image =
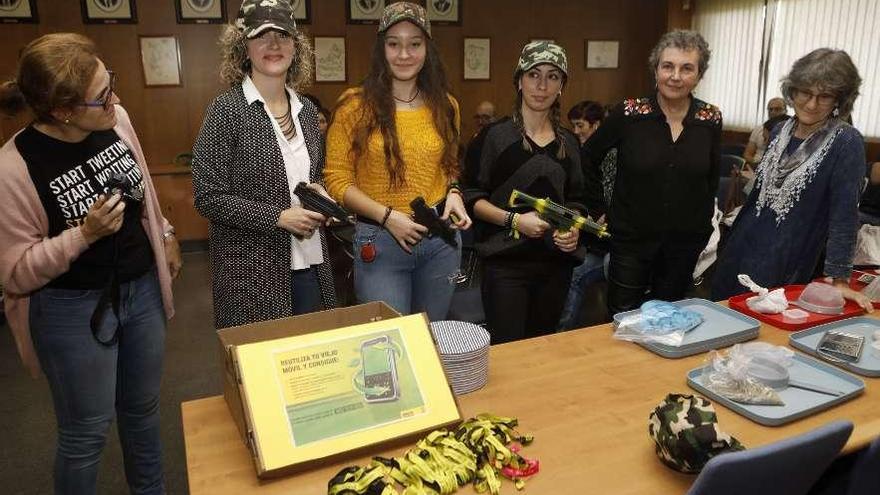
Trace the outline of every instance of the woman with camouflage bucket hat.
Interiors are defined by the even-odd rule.
[[[333,308],[336,304],[325,234],[321,227],[327,219],[321,214],[302,208],[292,189],[302,181],[322,193],[323,139],[318,129],[317,107],[297,93],[311,78],[313,57],[310,41],[297,29],[289,0],[244,0],[234,25],[227,26],[220,40],[222,49],[221,77],[231,87],[211,103],[194,148],[193,179],[196,209],[211,221],[210,238],[215,325],[219,328]]]
[[[649,57],[649,65],[656,82],[656,92],[641,98],[630,98],[615,107],[599,128],[584,145],[584,169],[586,177],[588,205],[591,213],[604,214],[607,208],[611,239],[609,274],[608,305],[611,315],[637,308],[647,297],[671,301],[682,299],[691,283],[695,264],[711,233],[716,191],[718,187],[722,118],[719,108],[693,97],[692,93],[708,68],[710,53],[707,43],[698,32],[677,30],[663,35]],[[611,149],[617,149],[617,174],[610,208],[606,203],[601,185],[600,164]]]
[[[585,249],[578,244],[578,229],[565,233],[555,231],[532,210],[525,208],[508,208],[507,202],[514,188],[535,197],[547,198],[566,207],[583,212],[583,179],[576,137],[561,126],[560,98],[567,79],[568,65],[563,47],[547,41],[535,41],[524,46],[512,79],[517,92],[512,116],[492,125],[486,132],[476,183],[467,185],[467,197],[479,222],[481,236],[476,248],[484,259],[482,287],[483,303],[493,343],[501,343],[553,332],[561,314],[573,267],[584,259]]]
[[[427,228],[412,220],[410,203],[419,196],[444,219],[451,219],[453,228],[466,229],[471,223],[464,206],[457,180],[460,121],[457,101],[450,95],[444,68],[433,40],[425,9],[413,3],[399,2],[385,7],[372,53],[370,71],[360,87],[349,90],[341,96],[328,131],[326,182],[331,195],[358,215],[354,243],[354,281],[358,301],[385,301],[401,313],[426,312],[431,320],[444,320],[448,311],[460,262],[460,249],[438,236],[427,236]]]

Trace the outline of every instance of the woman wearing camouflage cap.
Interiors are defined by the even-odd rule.
[[[471,225],[456,181],[458,177],[459,112],[457,103],[450,93],[443,66],[433,40],[424,7],[401,1],[388,6],[383,12],[368,74],[362,85],[343,94],[334,113],[328,133],[326,184],[331,195],[358,215],[354,244],[354,280],[358,301],[384,301],[403,314],[425,311],[431,320],[444,319],[448,311],[460,262],[460,249],[438,236],[427,236],[428,229],[411,218],[411,202],[419,196],[444,219],[451,219],[453,228],[466,229]]]
[[[322,192],[323,139],[318,129],[317,107],[296,93],[310,80],[313,60],[310,42],[295,26],[293,10],[287,0],[244,0],[234,25],[227,26],[221,38],[222,56],[221,77],[231,87],[211,103],[194,148],[193,179],[196,209],[211,221],[210,235],[215,324],[219,328],[282,317],[335,307],[335,296],[324,229],[325,216],[302,208],[292,189],[301,181]]]
[[[586,177],[588,205],[591,213],[604,214],[607,208],[611,239],[609,274],[608,305],[611,314],[637,308],[647,297],[671,301],[682,299],[691,283],[695,264],[711,233],[716,191],[718,186],[722,119],[719,108],[693,97],[692,93],[708,68],[710,53],[708,45],[701,35],[693,31],[677,30],[664,34],[649,57],[649,65],[656,82],[656,92],[641,98],[630,98],[615,107],[599,128],[584,145],[584,169]],[[617,148],[617,173],[610,208],[606,203],[601,184],[600,166],[606,154]]]
[[[578,245],[578,229],[564,233],[554,230],[532,210],[527,208],[508,208],[507,202],[514,188],[535,197],[545,198],[582,212],[583,179],[576,137],[561,126],[560,98],[567,79],[568,64],[565,51],[558,45],[544,40],[528,43],[523,49],[513,77],[516,94],[513,116],[492,125],[486,132],[476,183],[467,185],[468,201],[479,221],[481,239],[475,246],[484,259],[482,290],[484,308],[493,343],[501,343],[553,332],[560,316],[574,266],[584,259],[585,249]]]

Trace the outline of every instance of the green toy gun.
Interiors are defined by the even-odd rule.
[[[588,216],[582,216],[576,211],[564,207],[546,198],[538,198],[530,196],[518,190],[514,189],[511,193],[508,203],[510,207],[519,207],[526,206],[536,211],[541,218],[551,224],[556,230],[567,231],[576,228],[592,233],[600,238],[610,237],[605,225],[596,222]]]

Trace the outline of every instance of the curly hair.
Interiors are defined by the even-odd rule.
[[[403,160],[396,128],[396,105],[392,96],[392,74],[385,55],[385,33],[378,33],[372,52],[369,72],[361,85],[362,91],[351,95],[336,104],[338,108],[346,104],[349,99],[359,96],[362,100],[359,120],[353,132],[351,152],[356,163],[366,153],[368,141],[373,133],[378,130],[382,136],[386,165],[390,178],[390,187],[402,186],[405,182],[406,165]],[[458,178],[459,164],[458,158],[460,137],[460,130],[457,126],[455,110],[451,101],[451,94],[443,63],[433,38],[425,37],[426,55],[424,65],[418,74],[416,84],[433,116],[434,128],[445,145],[440,165],[447,177]]]
[[[0,112],[9,115],[14,115],[28,108],[32,111],[37,121],[47,123],[55,120],[51,113],[57,109],[71,109],[84,100],[85,94],[95,75],[98,65],[98,54],[94,43],[84,35],[73,33],[54,33],[39,37],[25,46],[20,55],[17,73],[15,78],[0,85]]]
[[[664,34],[650,53],[648,61],[649,69],[653,76],[660,62],[660,58],[663,51],[668,48],[676,48],[684,51],[697,50],[699,56],[698,61],[699,77],[702,78],[708,69],[711,56],[711,51],[708,44],[701,34],[696,31],[690,30],[674,30]]]
[[[247,39],[241,31],[233,25],[229,24],[225,26],[219,40],[222,59],[220,66],[220,76],[222,81],[230,86],[240,84],[251,71],[251,62],[247,56]],[[286,80],[286,84],[294,89],[298,93],[310,85],[313,72],[313,48],[307,36],[302,31],[298,30],[292,35],[296,48],[292,63],[288,69]]]
[[[795,61],[790,71],[781,81],[781,91],[788,105],[793,107],[793,94],[796,89],[808,89],[816,86],[835,95],[836,100],[837,116],[842,119],[846,119],[852,111],[854,103],[859,95],[859,90],[862,80],[856,67],[846,51],[827,48],[819,48]]]

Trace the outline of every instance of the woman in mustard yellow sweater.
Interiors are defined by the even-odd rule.
[[[446,318],[460,261],[460,249],[438,236],[427,237],[428,229],[413,220],[410,202],[420,196],[444,219],[453,218],[453,228],[466,229],[471,225],[456,180],[458,176],[459,115],[457,102],[450,96],[443,66],[430,33],[430,27],[424,8],[408,2],[398,2],[387,7],[381,19],[376,43],[373,50],[370,71],[363,84],[344,93],[336,109],[328,132],[325,183],[330,195],[358,216],[354,245],[355,291],[359,302],[384,301],[403,314],[426,311],[431,321]]]

